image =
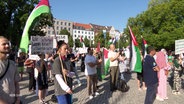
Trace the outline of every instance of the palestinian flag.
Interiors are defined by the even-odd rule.
[[[103,67],[104,65],[103,69],[105,70],[102,70],[102,79],[104,79],[107,74],[108,74],[110,65],[110,59],[108,59],[108,53],[109,51],[105,48],[103,48]]]
[[[25,26],[23,32],[20,44],[20,48],[22,51],[23,52],[27,53],[28,49],[29,41],[29,35],[28,31],[30,30],[30,27],[36,23],[36,19],[42,14],[47,13],[49,14],[50,12],[49,1],[47,0],[41,0],[39,3],[33,10],[28,18]]]
[[[148,45],[147,44],[146,40],[144,40],[144,39],[141,35],[142,41],[142,55],[145,57],[147,55],[147,51],[146,50]]]
[[[130,57],[131,55],[130,60],[130,67],[132,71],[139,72],[141,73],[142,71],[142,67],[141,56],[140,51],[138,47],[138,44],[134,35],[130,27],[129,28],[130,33],[131,37],[130,35],[131,42],[130,40],[131,43],[130,48],[131,52],[129,53],[131,54]]]

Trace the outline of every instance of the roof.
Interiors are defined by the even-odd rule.
[[[92,29],[91,25],[89,24],[76,23],[74,23],[73,26],[76,27],[80,27],[85,29],[86,30]]]

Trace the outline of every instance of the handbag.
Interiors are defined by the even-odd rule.
[[[9,61],[8,59],[8,63],[5,71],[3,75],[1,77],[0,75],[0,80],[4,77],[7,72],[9,68]]]

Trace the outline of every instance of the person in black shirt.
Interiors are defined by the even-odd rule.
[[[81,86],[81,84],[77,71],[77,67],[76,69],[75,63],[78,59],[79,58],[75,56],[72,52],[72,48],[69,48],[68,52],[67,57],[70,61],[73,67],[73,70],[74,72],[79,86]]]
[[[154,47],[150,46],[147,48],[148,54],[144,59],[143,63],[143,67],[144,71],[143,72],[143,76],[145,83],[147,87],[146,95],[144,104],[153,104],[154,100],[155,100],[157,91],[158,83],[157,71],[159,71],[159,67],[157,65],[153,56],[156,54],[156,49],[155,51]]]

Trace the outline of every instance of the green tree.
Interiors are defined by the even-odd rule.
[[[79,39],[77,39],[79,38],[75,39],[75,47],[82,47],[82,45]]]
[[[34,5],[38,3],[38,0],[1,0],[0,3],[0,27],[1,29],[0,34],[7,37],[12,43],[14,45],[19,45],[20,40],[22,35],[23,29],[25,25],[27,19],[29,15],[34,8]]]
[[[90,40],[87,39],[87,37],[84,38],[84,43],[86,47],[90,47]]]
[[[74,44],[73,39],[72,35],[67,31],[69,30],[64,29],[60,31],[60,35],[68,35],[68,43],[70,47],[73,47],[73,42]]]
[[[66,35],[70,36],[71,34],[67,31],[69,30],[63,29],[60,31],[60,35]]]
[[[104,35],[102,31],[96,35],[95,34],[94,45],[96,48],[99,41],[101,46],[102,47],[106,47],[107,49],[108,45],[108,41],[110,40],[109,32],[106,33],[106,38],[104,38]]]
[[[163,0],[163,2],[159,3],[155,3],[155,5],[150,7],[150,8],[140,14],[139,14],[134,18],[129,18],[127,26],[128,24],[132,29],[133,32],[137,39],[140,44],[141,41],[141,35],[143,36],[148,43],[148,45],[152,45],[156,47],[158,49],[164,48],[173,50],[175,46],[175,40],[182,39],[184,36],[184,7],[184,1],[182,0]],[[130,34],[128,28],[127,28],[124,30],[125,34]],[[150,2],[155,1],[153,0]]]

